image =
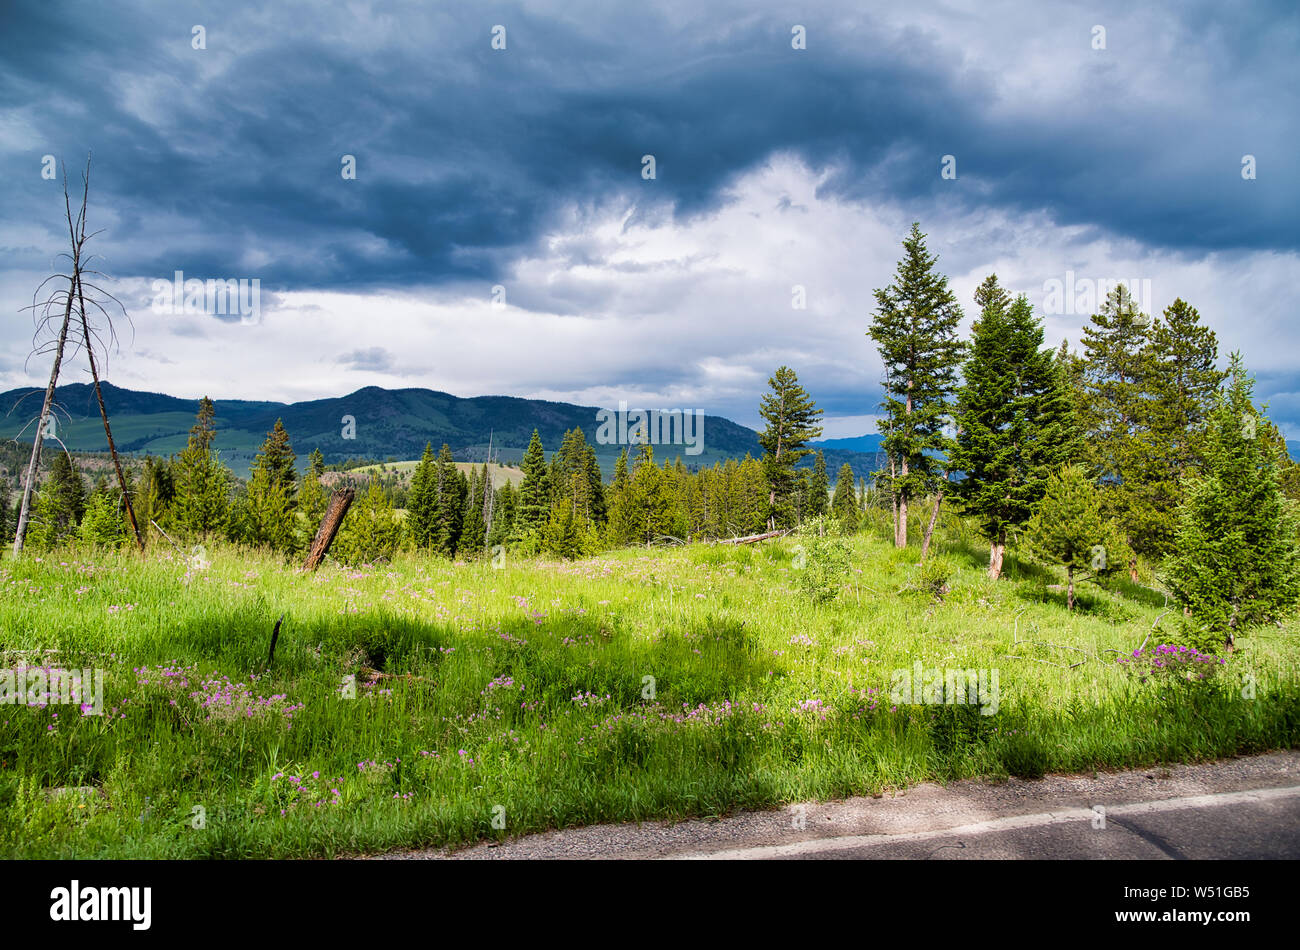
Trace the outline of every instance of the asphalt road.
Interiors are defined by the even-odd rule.
[[[595,826],[536,834],[450,853],[443,851],[404,852],[373,856],[386,859],[714,859],[737,860],[792,859],[1149,859],[1300,858],[1300,750],[1197,765],[993,783],[970,781],[944,786],[927,784],[891,795],[825,803],[806,803],[772,811],[740,813],[715,820]]]

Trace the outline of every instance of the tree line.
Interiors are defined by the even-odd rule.
[[[875,480],[891,500],[896,546],[907,546],[908,507],[925,499],[931,507],[930,528],[946,496],[977,524],[989,545],[989,576],[999,578],[1008,542],[1020,543],[1028,556],[1066,568],[1068,606],[1073,607],[1076,571],[1094,576],[1126,567],[1136,582],[1140,557],[1157,566],[1188,619],[1189,636],[1208,647],[1230,641],[1242,625],[1274,620],[1300,597],[1299,469],[1290,458],[1282,434],[1253,401],[1253,382],[1236,352],[1221,371],[1216,337],[1189,303],[1177,298],[1157,317],[1142,313],[1125,285],[1114,287],[1082,332],[1082,353],[1044,348],[1044,328],[1024,294],[1013,297],[990,274],[973,295],[979,312],[969,341],[958,338],[963,311],[914,223],[890,286],[876,291],[877,308],[868,334],[877,344],[884,366],[881,430],[887,463]]]

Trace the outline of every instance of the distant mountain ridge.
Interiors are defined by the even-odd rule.
[[[484,461],[491,438],[493,456],[504,462],[518,462],[536,428],[548,454],[558,448],[565,431],[580,427],[595,450],[607,477],[624,445],[598,445],[599,407],[506,396],[461,397],[426,389],[391,390],[370,386],[344,396],[290,403],[215,398],[217,445],[224,461],[242,476],[277,418],[283,420],[301,465],[311,450],[318,447],[330,464],[351,458],[416,459],[428,441],[437,449],[445,442],[459,461]],[[121,388],[105,381],[103,392],[119,451],[168,456],[183,449],[200,400]],[[107,451],[92,385],[77,382],[56,388],[57,436],[73,451]],[[656,460],[681,456],[687,466],[710,466],[718,460],[762,454],[755,431],[718,415],[703,416],[703,452],[690,456],[682,444],[654,445]],[[33,386],[0,393],[0,438],[29,438],[44,392]],[[846,460],[858,475],[868,476],[875,461],[856,452],[827,446],[826,456],[831,479]]]

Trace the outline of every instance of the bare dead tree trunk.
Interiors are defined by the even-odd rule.
[[[939,513],[941,504],[944,496],[944,488],[940,487],[933,506],[932,511],[923,539],[922,549],[919,563],[923,563],[928,552],[932,537]]]
[[[76,240],[77,230],[71,214],[65,167],[64,178],[65,210],[72,240],[72,275],[55,275],[47,280],[63,277],[69,280],[69,287],[65,294],[64,313],[59,332],[54,343],[54,361],[33,440],[33,447],[27,470],[13,546],[14,557],[20,556],[24,546],[25,536],[31,513],[31,498],[35,483],[42,446],[52,407],[64,353],[72,313],[74,293],[77,287],[80,268],[80,246]],[[37,335],[43,326],[47,325],[50,311],[60,301],[57,290],[40,305],[34,300],[40,290],[39,286],[30,309],[42,308],[42,317],[38,322]],[[78,222],[84,222],[86,208],[84,198]]]
[[[315,536],[303,566],[305,570],[313,571],[317,569],[328,551],[355,496],[354,489],[347,489],[334,491],[328,508]]]
[[[31,512],[31,500],[45,431],[52,406],[70,320],[72,296],[69,291],[65,313],[56,345],[55,358],[33,441],[33,448],[26,474],[20,510],[13,546],[13,553],[16,558],[21,555]]]

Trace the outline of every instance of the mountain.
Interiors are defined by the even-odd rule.
[[[862,436],[822,440],[808,443],[810,447],[826,450],[840,450],[873,454],[879,450],[883,437],[878,434],[867,434]]]
[[[519,461],[534,429],[538,430],[548,454],[558,448],[565,431],[581,427],[608,478],[623,444],[598,444],[597,433],[603,417],[597,407],[502,396],[463,398],[434,390],[367,387],[345,396],[292,403],[215,399],[217,446],[222,458],[236,473],[244,476],[270,428],[281,418],[302,466],[313,448],[319,448],[330,464],[356,458],[409,460],[420,456],[426,442],[449,445],[458,461],[486,460],[490,436],[494,456],[506,464]],[[167,456],[183,450],[198,407],[198,400],[120,388],[106,382],[101,387],[119,451]],[[755,431],[719,416],[704,415],[700,453],[689,455],[678,434],[678,444],[655,445],[656,460],[680,456],[689,467],[711,466],[715,461],[761,454]],[[70,450],[88,452],[108,450],[92,385],[80,383],[57,387],[56,434]],[[0,393],[0,439],[29,438],[43,398],[43,389],[23,388]],[[858,474],[869,477],[875,458],[836,448],[826,452],[831,476],[847,460]]]

